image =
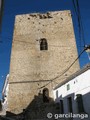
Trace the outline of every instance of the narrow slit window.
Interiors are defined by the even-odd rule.
[[[43,37],[40,41],[40,50],[48,50],[48,44],[46,39],[44,38]]]
[[[70,84],[68,84],[67,87],[67,91],[70,90]]]
[[[56,98],[58,98],[58,89],[56,92]]]

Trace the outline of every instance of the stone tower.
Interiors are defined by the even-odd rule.
[[[44,14],[36,13],[31,14],[17,15],[15,21],[14,31],[12,47],[11,59],[10,68],[9,89],[8,102],[8,111],[14,112],[15,113],[19,113],[23,111],[34,98],[39,93],[43,91],[44,87],[42,86],[47,85],[45,88],[48,88],[50,97],[53,97],[52,90],[56,85],[66,79],[66,77],[67,77],[75,72],[79,69],[79,62],[77,61],[71,68],[68,72],[61,76],[60,75],[77,57],[77,52],[76,45],[73,28],[71,14],[69,10],[65,11],[62,11],[48,12]],[[52,82],[51,81],[51,80],[56,80]]]

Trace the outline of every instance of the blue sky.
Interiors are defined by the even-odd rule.
[[[4,13],[3,17],[2,30],[0,34],[0,40],[4,41],[1,43],[0,44],[0,98],[1,96],[1,92],[3,84],[4,81],[6,76],[9,72],[10,58],[11,49],[13,33],[13,29],[14,25],[15,15],[20,14],[24,14],[36,12],[45,12],[50,11],[67,10],[71,10],[73,19],[74,28],[76,40],[78,48],[78,55],[83,48],[79,46],[83,46],[83,41],[80,41],[79,36],[78,28],[78,24],[76,14],[73,5],[72,0],[4,0]],[[84,33],[86,45],[89,44],[90,44],[90,0],[78,0],[79,2],[80,10],[81,14],[81,18],[84,30]],[[89,63],[89,61],[86,53],[83,53],[81,57],[80,58],[80,65],[81,67],[88,63]]]

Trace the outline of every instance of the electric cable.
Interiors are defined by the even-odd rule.
[[[84,52],[86,49],[87,48],[84,48],[76,59],[72,62],[70,66],[64,70],[61,74],[52,79],[50,79],[52,80],[43,86],[37,89],[41,89],[45,87],[49,84],[54,81],[58,78],[59,78],[67,72],[75,63],[80,57]]]
[[[72,1],[76,15],[77,15],[78,24],[79,30],[79,38],[80,40],[81,41],[83,41],[83,44],[85,48],[85,40],[84,31],[83,27],[82,22],[80,11],[79,3],[78,0],[72,0]],[[80,41],[80,43],[80,47],[81,46],[81,42]],[[75,1],[76,1],[76,2],[75,3]]]

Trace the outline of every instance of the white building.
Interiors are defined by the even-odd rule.
[[[6,77],[6,80],[5,80],[2,92],[2,109],[3,115],[6,114],[7,106],[8,103],[7,102],[8,93],[9,87],[8,81],[9,79],[9,73]]]
[[[73,115],[78,114],[88,114],[90,117],[90,64],[89,64],[79,71],[78,71],[63,82],[59,84],[59,85],[54,88],[53,93],[54,91],[54,96],[55,102],[59,102],[60,104],[60,113],[64,114],[73,113]],[[75,120],[80,120],[80,118],[72,118]],[[90,118],[86,119],[89,120],[90,120]]]

